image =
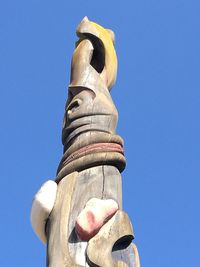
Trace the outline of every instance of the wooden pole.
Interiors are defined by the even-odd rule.
[[[104,28],[97,24],[90,21],[85,17],[78,26],[77,31],[79,39],[72,57],[71,76],[62,132],[62,140],[64,147],[64,153],[58,168],[56,180],[58,186],[55,204],[46,224],[47,244],[47,267],[101,266],[105,267],[120,266],[140,267],[139,258],[136,246],[132,242],[134,236],[132,226],[127,214],[122,209],[122,188],[121,173],[125,167],[125,161],[122,138],[116,134],[116,130],[118,115],[116,108],[111,98],[110,91],[115,82],[117,73],[117,58],[114,46],[114,33],[110,30]]]

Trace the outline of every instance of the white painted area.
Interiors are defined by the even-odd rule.
[[[36,194],[33,200],[30,217],[30,220],[34,231],[41,241],[46,244],[47,240],[46,241],[45,229],[46,221],[48,218],[53,208],[56,198],[57,188],[57,184],[56,182],[52,180],[48,180],[48,181],[44,183],[40,189]]]
[[[71,257],[73,258],[76,263],[77,264],[82,266],[86,266],[86,260],[85,253],[87,245],[87,242],[79,241],[81,242],[71,243],[68,244]]]

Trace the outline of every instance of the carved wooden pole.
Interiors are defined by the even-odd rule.
[[[31,220],[34,228],[41,239],[45,242],[47,236],[47,267],[100,266],[107,267],[122,266],[139,267],[139,257],[136,247],[132,242],[134,236],[132,226],[127,214],[122,209],[122,196],[121,173],[125,167],[125,161],[122,138],[116,134],[118,114],[109,92],[115,82],[117,71],[117,58],[114,46],[114,33],[110,30],[104,28],[97,24],[90,21],[85,17],[77,28],[78,41],[72,58],[71,75],[62,131],[62,140],[64,147],[64,153],[57,171],[56,183],[45,185],[34,198],[31,216]],[[43,204],[46,197],[44,192],[52,196],[51,201],[46,200],[47,205]],[[46,223],[45,218],[50,214]]]

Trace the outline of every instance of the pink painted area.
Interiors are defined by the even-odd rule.
[[[97,234],[101,227],[115,214],[118,209],[118,205],[117,202],[111,199],[105,200],[98,199],[96,198],[91,198],[87,203],[85,207],[81,212],[78,217],[75,226],[76,232],[80,239],[84,241],[87,241]]]
[[[124,150],[122,145],[121,144],[113,143],[95,143],[97,144],[92,144],[85,146],[74,152],[68,157],[64,160],[64,164],[68,164],[69,163],[75,159],[79,158],[88,154],[96,153],[101,152],[117,152],[122,154],[123,156],[124,154]]]

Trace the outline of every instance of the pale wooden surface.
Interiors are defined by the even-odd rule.
[[[58,186],[56,201],[48,222],[47,227],[48,242],[47,249],[47,267],[65,267],[67,266],[78,267],[70,256],[70,255],[67,243],[69,233],[68,226],[68,222],[70,215],[70,210],[72,194],[75,184],[78,173],[75,172],[62,179]]]
[[[89,266],[103,266],[107,267],[112,266],[123,266],[138,267],[137,263],[137,253],[127,253],[127,249],[121,249],[122,247],[116,245],[114,253],[112,250],[116,242],[122,241],[129,245],[133,237],[132,227],[127,215],[124,212],[120,211],[110,220],[105,224],[94,238],[90,239],[89,243],[81,241],[77,236],[74,229],[76,218],[85,205],[88,200],[93,197],[97,197],[100,199],[113,199],[118,202],[120,209],[122,209],[121,196],[121,176],[118,170],[112,166],[99,166],[80,172],[81,173],[75,172],[63,178],[58,185],[58,189],[56,201],[54,208],[50,216],[48,224],[48,237],[47,260],[47,266],[51,267],[84,266],[88,266],[85,254],[87,252],[89,262]],[[124,263],[119,263],[119,259],[123,259]],[[115,264],[114,260],[118,261]]]
[[[139,261],[138,254],[135,248],[131,243],[133,236],[131,223],[126,214],[122,210],[122,184],[120,171],[121,173],[125,167],[125,158],[123,152],[123,139],[116,134],[118,115],[117,110],[111,98],[110,91],[115,81],[117,72],[117,59],[114,47],[114,33],[92,22],[85,18],[76,30],[79,37],[72,59],[70,83],[63,124],[62,136],[62,140],[64,147],[64,154],[58,168],[56,180],[58,184],[58,191],[55,205],[47,224],[48,245],[47,248],[47,266],[51,267],[78,266],[96,266],[109,267],[120,266],[139,267]],[[105,223],[97,234],[87,242],[84,242],[79,239],[75,231],[75,225],[77,217],[88,201],[93,197],[101,199],[114,199],[118,204],[120,209],[109,221]]]
[[[77,178],[77,182],[73,192],[73,196],[71,204],[71,212],[70,210],[71,216],[69,222],[69,230],[71,234],[69,245],[70,252],[72,257],[76,258],[77,262],[81,263],[83,258],[85,258],[85,242],[78,240],[77,236],[74,230],[75,222],[77,217],[80,212],[84,207],[88,200],[94,197],[101,199],[115,199],[121,209],[122,206],[121,178],[120,172],[113,166],[100,166],[84,170],[84,171],[80,172]],[[76,255],[79,255],[78,259]]]
[[[126,213],[122,212],[123,211],[118,211],[100,230],[98,234],[88,242],[87,253],[88,262],[93,266],[100,266],[111,267],[118,266],[118,262],[114,262],[112,255],[112,250],[114,246],[115,243],[123,238],[123,242],[126,242],[129,246],[133,238],[133,236],[132,227],[129,219]]]

